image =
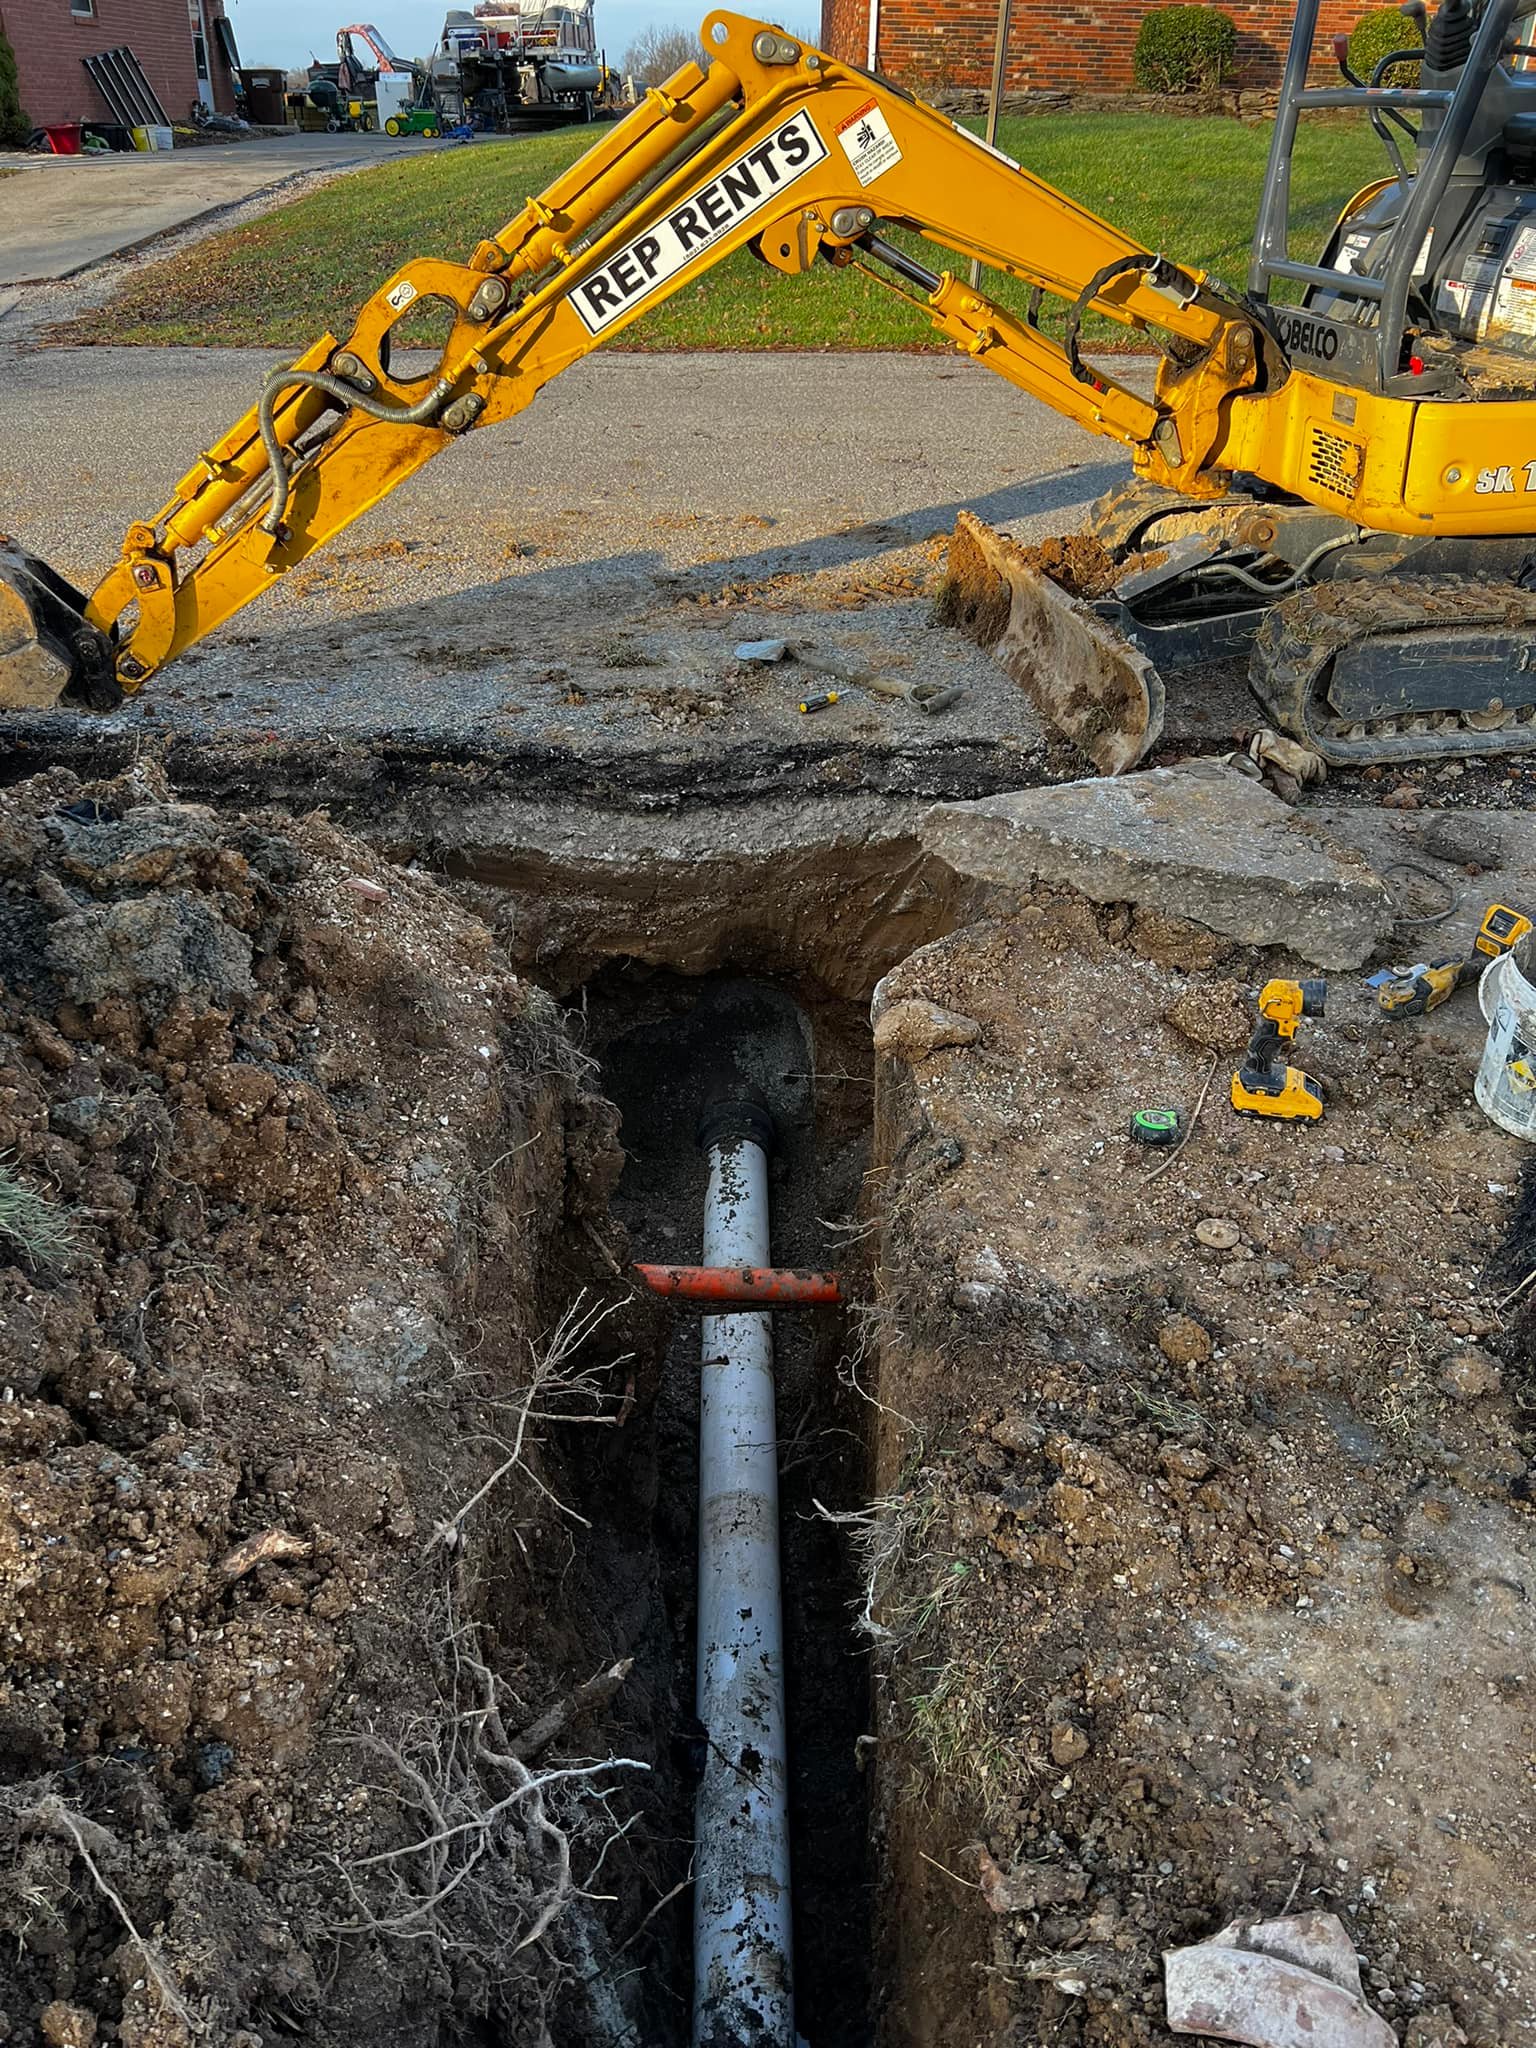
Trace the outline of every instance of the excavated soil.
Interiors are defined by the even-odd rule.
[[[1055,583],[1073,597],[1087,600],[1099,595],[1114,582],[1118,570],[1113,558],[1092,533],[1076,533],[1051,537],[1039,544],[1022,548],[1020,554],[1026,564]]]
[[[553,826],[418,873],[393,799],[376,847],[325,817],[181,803],[154,766],[89,785],[58,768],[17,784],[0,815],[0,1571],[8,1649],[0,1708],[0,2038],[71,2044],[677,2044],[687,2027],[694,1325],[633,1298],[624,1262],[692,1252],[700,1181],[691,1124],[719,1045],[773,1019],[796,1047],[761,1072],[783,1119],[775,1256],[844,1269],[847,1317],[783,1329],[780,1352],[801,2030],[814,2048],[1166,2044],[1160,1952],[1243,1916],[1323,1906],[1341,1915],[1403,2048],[1514,2048],[1532,2036],[1530,1458],[1536,1317],[1514,1290],[1536,1264],[1524,1154],[1471,1104],[1476,1004],[1393,1027],[1343,978],[1298,1053],[1333,1091],[1320,1126],[1243,1122],[1224,1095],[1262,979],[1296,966],[1162,916],[1051,893],[986,899],[931,866],[903,819],[847,827],[817,884],[811,844],[764,838],[738,803],[711,844],[697,809],[641,859],[631,818],[566,868]],[[1135,1108],[1199,1112],[1173,1163],[1127,1139]],[[1393,821],[1384,858],[1427,859],[1433,819]]]
[[[612,1117],[549,1000],[514,976],[478,920],[317,817],[223,816],[177,802],[149,771],[91,787],[54,771],[11,794],[0,833],[0,1351],[0,1569],[7,1649],[0,1698],[0,2038],[167,2048],[190,2042],[598,2041],[625,2037],[614,1956],[651,1905],[636,1853],[610,1855],[626,1900],[614,1919],[578,1898],[665,1751],[666,1708],[619,1699],[557,1745],[518,1733],[642,1637],[646,1588],[595,1585],[575,1501],[596,1470],[580,1438],[608,1438],[649,1391],[623,1354],[653,1348],[627,1307],[572,1344],[570,1320],[624,1299],[599,1235],[620,1165]],[[543,1780],[552,1746],[567,1767],[616,1765]]]
[[[890,2043],[1164,2043],[1160,1953],[1241,1917],[1323,1907],[1340,1915],[1364,1958],[1367,1995],[1412,2047],[1512,2048],[1534,2029],[1530,1608],[1536,1562],[1528,1467],[1536,1405],[1528,1327],[1505,1298],[1531,1268],[1529,1221],[1511,1232],[1526,1151],[1473,1107],[1468,1012],[1388,1026],[1358,983],[1333,983],[1327,1021],[1304,1025],[1300,1061],[1333,1084],[1326,1120],[1292,1127],[1236,1117],[1225,1096],[1252,1019],[1250,990],[1288,965],[1167,919],[1046,895],[1015,917],[972,926],[913,956],[882,985],[880,1002],[936,1004],[980,1025],[975,1043],[927,1052],[910,1019],[879,1072],[880,1424],[876,1515],[861,1539],[880,1660],[881,1810],[889,1870],[879,1963]],[[1133,1111],[1205,1103],[1174,1163],[1128,1139]]]

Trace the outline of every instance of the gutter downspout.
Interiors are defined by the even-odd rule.
[[[868,31],[866,69],[872,73],[877,70],[880,8],[880,0],[868,0]]]

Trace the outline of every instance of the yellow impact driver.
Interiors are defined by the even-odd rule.
[[[1304,1072],[1288,1064],[1284,1057],[1302,1017],[1324,1016],[1328,983],[1323,979],[1290,980],[1276,978],[1265,985],[1258,999],[1260,1021],[1251,1038],[1243,1066],[1232,1075],[1231,1102],[1240,1113],[1272,1118],[1317,1120],[1325,1113],[1321,1090]]]

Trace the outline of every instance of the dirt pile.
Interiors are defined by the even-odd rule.
[[[1500,1303],[1513,1281],[1491,1265],[1509,1229],[1524,1154],[1470,1104],[1472,1012],[1388,1026],[1359,982],[1331,983],[1328,1021],[1307,1027],[1299,1058],[1334,1088],[1325,1122],[1290,1128],[1234,1116],[1227,1080],[1252,1020],[1251,990],[1282,963],[1172,920],[1042,892],[1015,920],[973,926],[918,953],[886,979],[881,1001],[975,1019],[974,1043],[955,1031],[880,1069],[880,1499],[862,1539],[883,1668],[880,1797],[890,1861],[882,1961],[892,2043],[1165,2043],[1160,1953],[1242,1916],[1326,1908],[1341,1915],[1364,1960],[1367,1995],[1413,2048],[1441,2039],[1508,2048],[1536,2010],[1529,1834],[1530,1619],[1536,1540],[1529,1504],[1530,1349]],[[1128,1140],[1132,1111],[1202,1101],[1194,1137],[1172,1164]]]
[[[518,1738],[605,1650],[594,1600],[581,1631],[566,1629],[552,1587],[569,1565],[553,1418],[615,1416],[624,1388],[622,1319],[561,1313],[612,1260],[594,1236],[619,1164],[612,1122],[551,1004],[512,975],[481,923],[315,816],[223,815],[173,801],[153,770],[87,787],[60,771],[24,783],[0,812],[0,1595],[6,1637],[0,1737],[0,2038],[175,2048],[187,2043],[420,2041],[604,2039],[601,1934],[569,1906],[637,1772],[550,1766],[562,1731]],[[612,1753],[601,1714],[575,1738],[595,1765]]]

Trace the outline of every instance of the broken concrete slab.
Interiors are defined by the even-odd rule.
[[[1206,2034],[1253,2048],[1394,2048],[1394,2031],[1364,2002],[1357,1958],[1344,1926],[1334,1914],[1316,1913],[1263,1922],[1230,1924],[1206,1942],[1164,1954],[1168,2025],[1173,2032]]]
[[[1244,943],[1287,947],[1309,963],[1330,968],[1358,967],[1393,921],[1391,896],[1362,854],[1336,842],[1262,786],[1224,764],[1195,761],[1120,777],[1100,777],[933,807],[920,821],[923,846],[958,873],[1023,890],[1035,880],[1070,885],[1094,901],[1148,904]]]

